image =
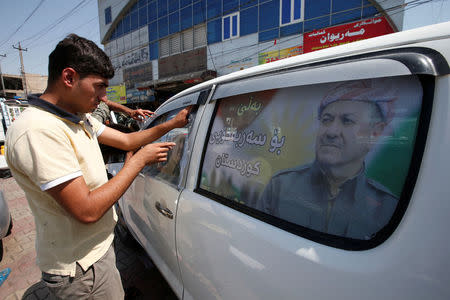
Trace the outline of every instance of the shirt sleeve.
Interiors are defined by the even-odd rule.
[[[87,119],[88,119],[92,126],[93,132],[95,133],[96,137],[100,136],[106,127],[104,124],[97,119],[91,115],[87,115]]]
[[[65,134],[63,130],[56,128],[48,129],[39,129],[27,132],[19,138],[14,146],[14,160],[18,169],[28,176],[32,182],[39,186],[41,190],[46,190],[77,177],[82,176],[81,169],[77,159],[75,150],[73,147],[73,142],[68,135]]]

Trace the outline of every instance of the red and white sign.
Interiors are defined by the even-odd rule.
[[[304,39],[303,52],[305,53],[340,45],[357,41],[383,35],[393,33],[393,29],[384,17],[375,17],[352,23],[326,28],[307,33],[304,34]]]

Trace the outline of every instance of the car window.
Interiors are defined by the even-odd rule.
[[[381,78],[347,81],[264,90],[218,99],[202,163],[198,190],[226,204],[300,234],[312,232],[319,236],[365,241],[372,239],[387,226],[400,202],[409,200],[401,198],[412,159],[422,103],[423,89],[419,78],[415,76],[397,76]]]
[[[189,139],[188,139],[191,128],[196,115],[197,108],[195,105],[191,111],[189,117],[189,122],[185,127],[173,129],[155,142],[174,142],[177,144],[168,152],[168,158],[166,162],[159,163],[148,166],[143,169],[143,173],[147,175],[164,181],[174,186],[179,186],[181,178],[181,172],[184,168],[183,167],[186,162],[187,152],[191,147],[188,143]],[[168,112],[162,115],[157,119],[148,126],[153,127],[171,119],[184,108],[180,108]]]

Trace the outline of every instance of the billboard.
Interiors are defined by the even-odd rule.
[[[303,45],[298,45],[300,46],[296,46],[288,48],[277,50],[259,53],[258,56],[258,60],[259,64],[263,64],[268,63],[282,59],[294,56],[296,56],[303,53]]]
[[[106,91],[107,95],[107,99],[114,102],[122,104],[126,103],[126,87],[123,85],[119,85],[117,86],[111,86],[107,87]]]
[[[384,17],[375,17],[356,22],[322,29],[310,32],[304,34],[304,53],[310,52],[336,46],[387,34],[395,32],[394,31],[391,26]]]

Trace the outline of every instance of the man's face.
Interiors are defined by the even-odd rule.
[[[374,125],[372,120],[373,108],[371,103],[356,101],[336,101],[326,106],[322,112],[320,119],[320,125],[316,139],[316,159],[324,165],[335,166],[341,166],[358,161],[362,163],[365,156],[371,148],[371,141],[382,132],[382,126]]]
[[[77,108],[77,112],[85,113],[93,111],[98,105],[102,99],[106,98],[106,89],[108,85],[108,80],[100,76],[96,75],[89,75],[81,79],[78,79],[75,85],[74,92],[73,96],[76,97]]]

